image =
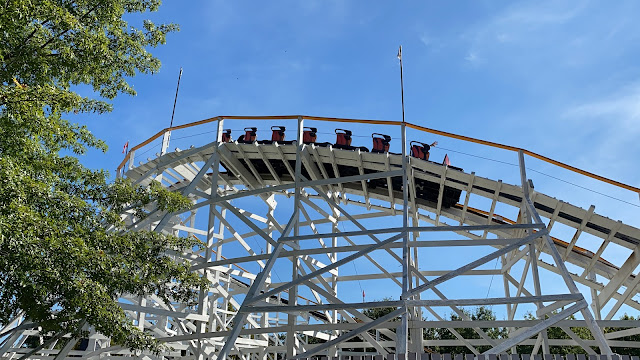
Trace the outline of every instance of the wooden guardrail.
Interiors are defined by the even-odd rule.
[[[218,116],[190,123],[163,129],[143,142],[133,147],[118,166],[117,171],[119,173],[130,158],[131,153],[150,143],[161,136],[166,132],[188,128],[213,122],[226,119],[233,120],[284,120],[288,119],[292,120],[301,118],[309,120],[348,123],[360,123],[376,125],[391,125],[400,126],[404,123],[400,121],[338,118],[309,116],[303,115],[285,115],[283,116]],[[589,172],[525,149],[484,140],[425,127],[407,122],[406,127],[420,131],[464,141],[515,152],[523,151],[523,153],[537,159],[576,173],[619,187],[636,193],[640,196],[640,188],[629,185],[603,176]]]

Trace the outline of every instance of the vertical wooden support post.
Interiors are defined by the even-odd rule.
[[[130,170],[135,167],[135,150],[131,150],[129,153],[128,168]]]
[[[222,117],[218,117],[217,120],[217,125],[216,130],[217,128],[216,138],[216,142],[220,143],[222,140],[222,136],[224,124],[224,118]]]
[[[212,254],[212,247],[214,246],[215,230],[215,220],[216,218],[215,203],[210,203],[209,208],[205,256],[205,261],[210,261]],[[218,153],[219,142],[221,138],[219,130],[213,149],[215,158],[211,167],[212,169],[210,192],[212,199],[217,197],[219,169],[220,165],[220,159]],[[198,313],[204,316],[209,315],[208,321],[212,321],[215,318],[212,313],[208,313],[208,309],[211,308],[207,301],[209,298],[209,288],[201,288],[199,293],[198,304]],[[197,345],[197,350],[196,359],[201,360],[205,359],[204,346],[204,340],[199,337]],[[206,332],[207,321],[200,321],[197,325],[198,332],[202,334]],[[203,277],[207,278],[210,272],[206,267],[203,271]],[[219,280],[219,271],[216,271],[216,280]],[[218,130],[222,122],[219,118],[218,123]],[[218,249],[217,256],[222,251]],[[189,226],[194,227],[194,222]],[[220,220],[218,223],[221,224]]]
[[[599,299],[598,292],[595,288],[591,288],[591,293],[592,301],[591,306],[593,311],[595,315],[596,320],[601,320],[602,316],[602,312],[601,305]],[[597,281],[595,271],[591,270],[588,274],[587,278],[595,282]]]
[[[227,310],[229,301],[227,297],[223,297],[221,308],[218,307],[220,302],[217,298],[212,306],[211,305],[212,310],[217,312],[224,323],[219,325],[223,326],[226,324],[228,315]],[[222,224],[222,220],[218,220],[218,236],[216,241],[216,245],[215,255],[216,261],[222,260],[222,241],[225,228]],[[218,117],[216,123],[216,134],[214,151],[218,154],[222,139],[222,130],[224,126],[224,117]],[[212,178],[211,197],[213,198],[218,196],[218,180],[220,163],[219,154],[214,167],[214,173]],[[214,284],[220,284],[221,271],[214,271]],[[222,207],[220,212],[221,218],[226,218],[226,208]],[[212,313],[213,318],[211,322],[213,326],[217,320]],[[211,209],[215,210],[215,206],[211,204]],[[210,331],[216,329],[214,326]],[[219,308],[223,311],[218,311]]]
[[[402,258],[402,289],[401,300],[407,300],[410,283],[409,274],[410,254],[408,233],[407,231],[409,214],[408,209],[408,176],[406,150],[406,128],[404,120],[401,125],[402,157],[402,174],[403,194],[402,233],[403,237]],[[408,332],[409,312],[405,305],[405,311],[402,316],[400,325],[397,330],[396,353],[407,355],[408,347]]]
[[[165,153],[167,152],[169,145],[171,133],[171,130],[170,129],[166,131],[165,131],[163,135],[161,150],[161,155],[167,154]]]
[[[276,194],[272,194],[266,202],[268,206],[267,219],[273,219],[274,219],[275,201],[268,201],[274,199],[275,195]],[[269,313],[265,311],[262,315],[260,319],[260,326],[263,328],[267,328],[269,325]],[[269,347],[266,347],[261,353],[258,357],[258,359],[263,360],[269,360]],[[275,228],[273,221],[269,220],[268,225],[268,231],[267,233],[269,237],[273,238],[273,231]],[[271,282],[271,278],[270,273],[266,275],[264,285],[265,291],[268,291]],[[266,242],[266,254],[270,254],[273,250],[272,243]],[[261,335],[261,340],[269,342],[269,334]],[[268,298],[269,299],[265,299],[266,303],[272,301]],[[272,357],[276,357],[275,352]],[[270,204],[274,204],[273,206]]]
[[[341,214],[339,210],[335,206],[331,206],[332,211],[332,215],[335,219],[335,221],[332,225],[332,230],[335,235],[339,232],[339,218]],[[336,273],[332,275],[331,289],[333,290],[332,296],[338,297],[337,291],[338,283],[338,272],[339,268],[335,268]],[[338,346],[333,346],[328,349],[328,357],[338,357]],[[338,310],[334,310],[331,312],[331,324],[338,324]],[[338,247],[338,237],[334,236],[332,239],[332,248],[335,249]],[[332,252],[330,256],[331,262],[336,262],[338,258],[337,252]],[[331,333],[333,338],[337,337],[341,335],[340,331],[336,330]],[[335,197],[336,203],[339,203],[340,199]]]
[[[528,224],[532,224],[532,217],[531,213],[526,205],[526,199],[530,199],[529,186],[526,175],[526,170],[523,151],[519,149],[519,163],[521,182],[523,193],[522,210],[524,223]],[[530,260],[535,292],[535,296],[541,296],[541,289],[537,261],[537,252],[535,244],[537,241],[528,244]],[[542,338],[543,354],[550,354],[547,330],[545,329],[539,334]],[[536,305],[539,311],[543,306],[542,302],[537,302]],[[527,236],[532,230],[525,230]]]
[[[299,235],[300,200],[301,192],[301,169],[302,163],[301,156],[303,148],[303,118],[299,115],[297,126],[297,144],[296,151],[295,174],[294,217],[295,217],[293,231],[295,236]],[[286,342],[287,354],[287,359],[295,356],[297,348],[297,339],[295,335],[295,327],[297,316],[294,312],[288,315],[288,326]],[[293,306],[297,305],[298,286],[293,286],[289,291],[289,306]],[[292,281],[296,280],[298,276],[299,266],[299,260],[297,256],[291,257],[292,265]]]

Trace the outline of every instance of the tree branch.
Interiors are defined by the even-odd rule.
[[[19,46],[13,51],[8,54],[5,58],[7,60],[12,58],[16,55],[13,54],[19,53],[19,51],[23,49],[35,34],[39,28],[37,27],[22,41],[21,41]],[[39,26],[41,27],[45,25],[51,20],[48,19],[42,22],[41,22]]]
[[[34,36],[38,29],[37,28],[32,31],[30,35],[28,35],[18,48],[10,53],[5,57],[5,61],[10,61],[26,46],[30,39]],[[71,27],[53,36],[42,45],[38,49],[43,49],[51,43],[65,34],[71,30]],[[92,12],[98,8],[102,4],[99,3],[82,15],[78,20],[79,21],[85,18]],[[48,19],[41,23],[40,26],[43,26],[51,20]],[[47,55],[50,56],[51,54]]]
[[[30,40],[35,34],[37,32],[38,28],[35,28],[29,35],[21,44],[21,48],[22,47],[27,44]],[[48,19],[40,23],[40,27],[42,27],[46,25],[50,20]]]
[[[52,42],[65,34],[71,30],[70,28],[60,33],[59,33],[40,46],[40,49],[43,49]],[[78,20],[79,21],[83,19],[96,9],[102,4],[98,3],[92,8],[80,17]]]

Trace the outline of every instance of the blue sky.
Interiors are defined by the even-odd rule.
[[[166,2],[158,12],[143,16],[158,22],[177,22],[182,31],[169,35],[167,44],[153,51],[164,64],[155,76],[137,76],[131,80],[139,96],[116,98],[114,113],[87,121],[88,126],[112,147],[107,156],[87,159],[93,165],[113,169],[120,160],[122,144],[129,139],[134,145],[169,124],[179,67],[185,68],[174,123],[180,124],[218,115],[264,115],[291,114],[400,120],[399,72],[396,54],[398,45],[403,44],[407,122],[523,147],[562,161],[637,186],[640,176],[633,169],[640,151],[636,140],[640,134],[640,65],[636,62],[640,51],[640,27],[635,25],[640,4],[632,1],[603,2],[583,1],[547,1],[524,3],[485,1],[445,3],[439,2],[291,1],[257,3],[214,1],[209,2]]]
[[[429,127],[524,148],[637,187],[640,183],[638,168],[640,125],[640,26],[640,3],[633,1],[553,1],[513,2],[509,1],[405,2],[319,0],[299,1],[236,2],[232,1],[168,2],[156,13],[133,17],[132,23],[144,18],[181,24],[181,32],[170,34],[166,45],[152,51],[164,64],[159,74],[135,76],[131,81],[138,93],[136,97],[123,96],[115,100],[113,113],[84,121],[97,136],[106,140],[111,149],[106,155],[92,153],[84,160],[88,165],[113,170],[122,159],[122,146],[128,139],[133,146],[169,125],[179,67],[184,67],[174,124],[178,125],[218,115],[275,115],[298,114],[335,117],[401,120],[397,48],[403,45],[406,121]],[[528,165],[542,172],[622,199],[635,205],[625,204],[530,171],[529,175],[540,191],[584,206],[596,203],[596,212],[638,225],[638,194],[615,189],[532,160]],[[441,142],[433,156],[442,157],[447,152],[454,163],[483,176],[518,183],[517,169],[510,165],[467,156],[471,154],[515,164],[516,155],[429,136],[420,140]],[[329,126],[318,141],[333,141]],[[187,148],[192,138],[176,139],[177,146]],[[372,129],[357,128],[367,138]],[[370,140],[362,138],[362,145],[370,146]]]

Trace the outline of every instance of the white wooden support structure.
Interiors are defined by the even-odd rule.
[[[304,125],[316,120],[298,116],[268,119],[296,124],[294,142],[222,142],[223,127],[242,128],[242,118],[212,118],[216,129],[215,141],[182,151],[169,152],[164,140],[160,156],[136,167],[132,150],[124,176],[145,187],[158,177],[164,186],[189,198],[194,205],[185,213],[168,214],[149,207],[146,219],[135,219],[128,212],[122,215],[131,230],[147,229],[200,239],[203,249],[171,254],[212,283],[209,288],[199,289],[195,307],[176,302],[164,303],[153,294],[139,299],[123,293],[120,302],[128,317],[173,349],[159,355],[140,353],[140,358],[272,360],[362,354],[409,355],[430,346],[462,346],[475,356],[520,352],[525,345],[546,356],[551,346],[580,346],[587,352],[608,355],[623,347],[640,348],[640,342],[626,341],[625,337],[640,334],[640,321],[615,320],[622,312],[640,311],[636,296],[639,290],[640,229],[596,213],[529,188],[522,151],[519,155],[520,179],[518,185],[485,177],[478,173],[411,157],[407,150],[407,125],[398,123],[401,153],[372,153],[303,142]],[[61,359],[135,356],[92,330],[86,347],[59,343],[63,338],[39,342],[40,348],[24,349],[30,337],[43,337],[34,324],[19,316],[0,330],[0,359],[16,359],[32,351],[32,357]],[[492,306],[506,315],[500,320],[474,321],[464,312],[470,306]],[[470,290],[483,280],[487,279],[484,292],[458,296],[449,284],[468,284]],[[610,246],[623,247],[630,255],[615,264],[601,257]],[[422,328],[451,332],[451,340],[424,338]],[[568,239],[554,238],[551,231],[558,222],[572,231]],[[493,340],[483,328],[507,328],[509,338]],[[546,329],[553,326],[563,328],[569,339],[549,339]],[[502,277],[502,284],[491,290],[499,296],[486,297],[491,277]],[[583,233],[599,240],[591,249],[580,248]],[[570,328],[588,327],[594,339],[582,339]],[[387,315],[376,319],[368,316],[373,308],[389,308]],[[391,300],[369,298],[376,288],[382,288]],[[511,221],[499,213],[506,207],[521,215]],[[561,278],[564,291],[549,285],[544,279]],[[531,321],[517,317],[523,308],[536,315]],[[603,335],[602,327],[623,329]],[[473,337],[465,337],[461,328],[472,329]],[[366,303],[362,303],[360,284],[367,293]],[[479,198],[486,208],[473,207]],[[493,270],[496,260],[503,266]],[[449,320],[453,312],[460,320]]]

